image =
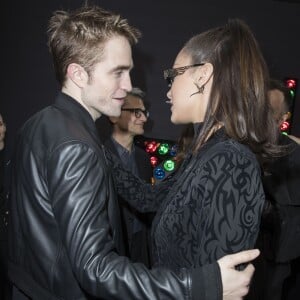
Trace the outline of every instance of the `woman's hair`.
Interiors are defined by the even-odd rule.
[[[122,19],[120,15],[108,11],[96,6],[84,6],[71,13],[64,11],[56,11],[51,18],[49,22],[48,33],[49,36],[48,43],[50,51],[53,57],[54,66],[57,80],[63,86],[68,65],[71,63],[79,63],[87,72],[90,75],[95,64],[100,61],[105,42],[113,36],[122,36],[126,38],[131,45],[135,44],[140,36],[140,32],[135,28],[129,25],[126,19]]]
[[[181,164],[185,157],[191,147],[194,137],[195,134],[194,125],[193,123],[188,123],[190,124],[185,125],[178,140],[178,150],[175,159],[177,164],[177,168],[178,168],[180,164]]]
[[[211,63],[213,66],[213,80],[209,103],[207,109],[202,129],[195,143],[195,150],[199,149],[212,133],[219,124],[223,124],[227,135],[232,138],[244,144],[247,144],[257,156],[259,160],[280,154],[280,149],[276,146],[278,135],[278,131],[272,116],[267,99],[267,94],[269,79],[268,69],[258,44],[249,27],[242,20],[234,19],[228,22],[225,26],[212,29],[195,36],[188,41],[181,51],[191,57],[191,63]]]

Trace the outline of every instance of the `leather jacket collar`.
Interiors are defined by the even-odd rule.
[[[97,130],[94,121],[89,113],[80,103],[70,96],[61,92],[57,95],[55,102],[53,106],[58,108],[68,112],[68,113],[72,118],[77,120],[79,123],[84,124],[85,127],[88,127],[88,130],[97,134]]]

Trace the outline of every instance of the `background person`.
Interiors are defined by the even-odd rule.
[[[121,110],[121,115],[118,117],[109,117],[112,124],[112,136],[105,142],[105,146],[111,150],[120,160],[121,164],[135,175],[141,178],[146,182],[151,183],[152,175],[152,169],[149,156],[146,152],[139,147],[135,146],[134,141],[135,137],[144,133],[144,125],[147,121],[148,117],[148,112],[145,108],[144,102],[145,94],[141,89],[135,87],[129,92],[128,92]],[[127,253],[130,259],[134,262],[141,262],[150,267],[150,259],[149,238],[151,222],[151,215],[139,213],[131,207],[119,195],[119,203],[121,203],[121,208],[122,224],[125,232],[125,240]]]
[[[266,195],[267,204],[265,212],[263,216],[258,244],[262,251],[262,255],[257,264],[258,271],[254,278],[254,289],[258,292],[250,299],[279,300],[284,300],[295,299],[296,295],[299,295],[299,288],[297,283],[300,279],[299,267],[300,263],[300,194],[299,186],[300,182],[300,147],[290,135],[281,134],[279,141],[281,145],[288,147],[288,154],[276,160],[270,165],[264,177],[264,187]],[[291,102],[289,91],[280,80],[271,79],[269,87],[268,97],[278,133],[280,130],[281,124],[289,119]]]

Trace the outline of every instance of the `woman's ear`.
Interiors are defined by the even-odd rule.
[[[206,84],[212,76],[213,74],[213,65],[210,63],[205,63],[204,65],[198,68],[200,70],[197,70],[197,83],[201,86]]]
[[[88,75],[84,68],[80,65],[75,63],[72,63],[68,65],[67,70],[67,77],[76,85],[81,88],[85,86],[85,85],[88,81]]]

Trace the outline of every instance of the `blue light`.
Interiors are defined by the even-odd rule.
[[[165,176],[165,172],[162,168],[158,167],[160,168],[156,168],[154,171],[154,176],[155,178],[160,180],[164,178]]]
[[[175,144],[171,147],[169,154],[171,155],[169,156],[174,156],[172,157],[176,156],[178,150],[178,146],[179,145]]]

